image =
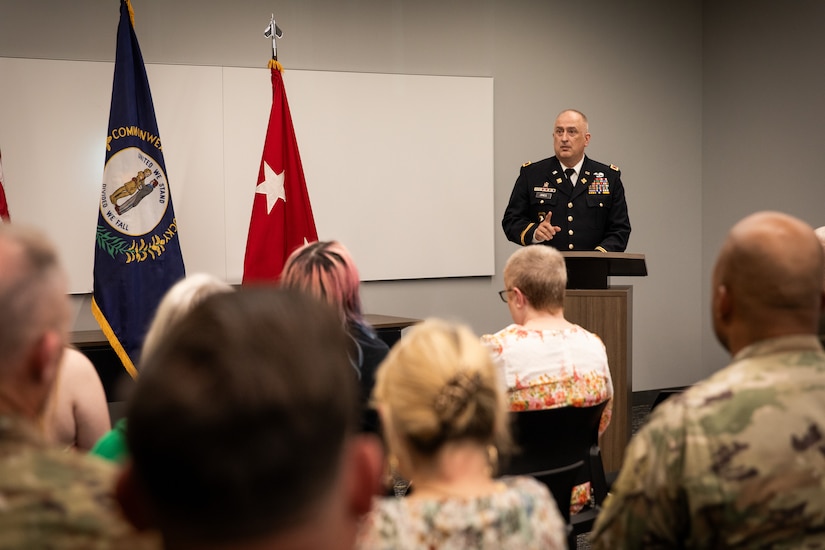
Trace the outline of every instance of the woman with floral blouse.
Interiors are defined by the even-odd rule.
[[[482,342],[491,352],[506,390],[510,411],[536,410],[569,406],[586,407],[608,401],[600,423],[600,433],[604,432],[611,420],[613,388],[604,344],[598,336],[564,319],[563,303],[567,279],[565,260],[560,252],[550,247],[537,245],[521,248],[510,257],[504,269],[505,290],[500,292],[501,299],[507,302],[514,323],[494,334],[482,336]],[[583,484],[574,490],[571,512],[576,512],[589,498],[589,484]]]

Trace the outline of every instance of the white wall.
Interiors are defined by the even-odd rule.
[[[289,70],[282,76],[292,99],[289,104],[319,239],[347,242],[363,281],[478,276],[495,274],[493,211],[493,78]],[[233,284],[240,284],[255,187],[273,98],[270,69],[186,65],[146,64],[162,140],[183,258],[188,272],[209,272]],[[0,57],[0,72],[5,78],[0,90],[0,142],[4,143],[7,198],[14,207],[14,219],[35,220],[60,249],[71,251],[63,256],[71,293],[92,293],[95,224],[103,177],[103,157],[114,63]],[[479,243],[458,256],[453,245],[439,236],[462,232],[477,235]],[[53,101],[53,82],[61,82],[61,101]],[[391,228],[381,233],[369,231],[374,228]],[[124,216],[126,224],[136,210]]]
[[[822,173],[825,119],[825,73],[822,69],[823,55],[822,24],[825,19],[825,3],[816,1],[781,3],[762,0],[743,1],[705,2],[704,24],[703,165],[703,191],[701,227],[692,228],[702,237],[703,302],[709,302],[709,277],[715,256],[729,228],[745,215],[760,210],[779,210],[801,218],[815,227],[825,225],[825,178]],[[708,315],[703,315],[704,364],[711,366],[727,359],[720,346],[714,344]]]
[[[598,160],[619,165],[623,171],[633,228],[628,251],[647,254],[649,275],[646,279],[613,281],[635,284],[633,361],[634,391],[692,383],[705,375],[702,349],[715,346],[702,329],[707,310],[703,287],[707,267],[700,237],[707,224],[703,223],[702,148],[703,99],[702,6],[693,0],[675,0],[665,3],[654,0],[572,2],[513,0],[418,0],[314,0],[221,2],[217,0],[133,0],[138,35],[146,63],[263,67],[269,58],[269,42],[261,35],[272,10],[285,35],[279,46],[279,58],[286,67],[296,69],[494,77],[495,217],[488,222],[494,227],[497,276],[484,277],[364,283],[363,296],[368,312],[417,317],[436,315],[466,321],[479,333],[494,331],[509,322],[508,312],[494,292],[503,288],[500,269],[516,246],[506,241],[499,223],[520,164],[552,155],[551,126],[558,111],[572,106],[589,114],[593,138],[587,154]],[[119,5],[115,0],[27,1],[0,0],[0,56],[112,61]],[[77,299],[76,329],[96,328],[88,312],[88,296]],[[473,247],[474,234],[444,234],[460,255],[462,247]],[[0,119],[0,148],[5,139]]]

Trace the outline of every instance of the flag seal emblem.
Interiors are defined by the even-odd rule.
[[[102,218],[113,230],[132,237],[145,235],[155,229],[164,217],[169,203],[167,181],[163,166],[144,151],[136,147],[128,147],[112,155],[106,164],[104,171],[100,207]]]

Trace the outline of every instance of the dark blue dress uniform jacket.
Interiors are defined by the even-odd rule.
[[[601,250],[607,252],[622,252],[626,249],[631,229],[620,171],[617,167],[603,164],[585,157],[574,189],[566,182],[560,161],[555,157],[524,165],[516,182],[502,220],[502,227],[509,240],[521,245],[531,244],[538,224],[548,213],[552,212],[551,224],[562,228],[551,240],[542,242],[563,251],[584,251]]]

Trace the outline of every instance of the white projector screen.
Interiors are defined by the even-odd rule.
[[[364,280],[379,280],[492,275],[494,271],[493,150],[493,79],[485,77],[452,77],[285,70],[284,79],[320,240],[339,239],[351,250]],[[3,154],[4,184],[13,220],[41,227],[57,242],[70,273],[72,293],[91,292],[94,243],[113,70],[113,63],[0,58],[0,148]],[[187,272],[208,271],[232,283],[240,283],[249,217],[271,103],[269,70],[151,64],[147,66]]]

